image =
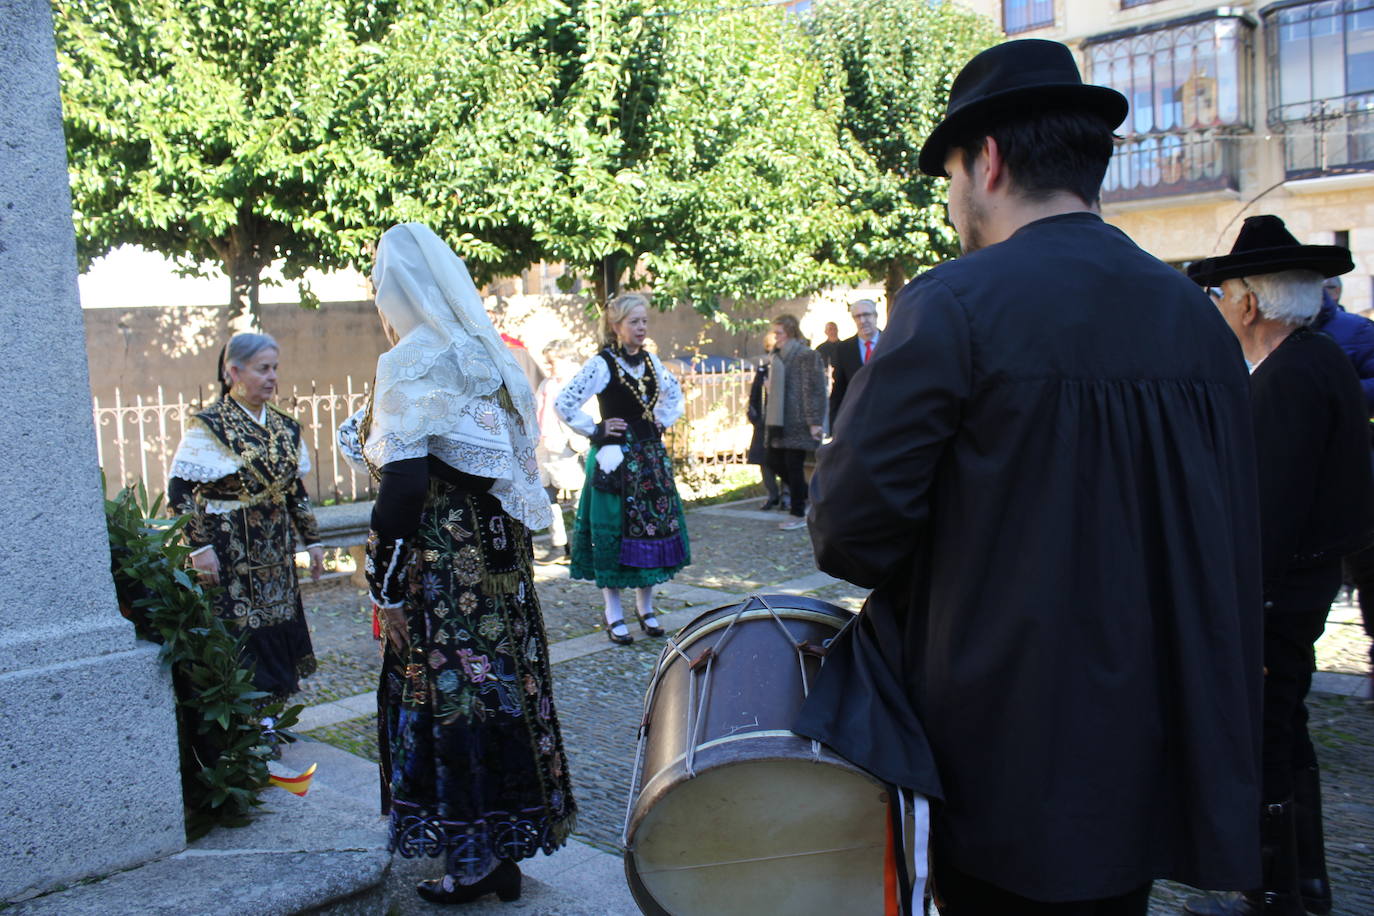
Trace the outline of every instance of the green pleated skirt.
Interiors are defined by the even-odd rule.
[[[671,566],[645,567],[628,566],[621,563],[621,545],[624,517],[623,497],[619,494],[598,489],[593,483],[598,446],[592,446],[585,460],[586,480],[580,496],[571,543],[570,577],[574,579],[594,581],[599,588],[637,588],[655,585],[670,580],[680,570],[691,562],[690,547],[682,504],[675,490],[671,497],[678,520],[684,555],[681,562]]]

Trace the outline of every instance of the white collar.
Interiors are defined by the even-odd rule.
[[[244,405],[236,399],[230,396],[230,400],[242,410],[249,418],[254,420],[260,426],[265,426],[266,417],[268,408],[266,404],[263,405],[260,411],[256,416]]]

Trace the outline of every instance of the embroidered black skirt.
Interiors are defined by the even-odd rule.
[[[445,856],[447,873],[478,877],[500,860],[515,861],[560,848],[575,825],[575,807],[554,704],[543,621],[532,578],[530,537],[525,528],[505,514],[494,496],[464,490],[432,478],[406,573],[408,592],[405,606],[410,644],[403,657],[387,642],[378,697],[384,809],[390,816],[390,848],[405,857]]]

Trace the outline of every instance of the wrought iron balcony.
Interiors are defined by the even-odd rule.
[[[1374,94],[1359,94],[1346,97],[1285,105],[1270,112],[1271,125],[1283,132],[1285,177],[1291,180],[1357,172],[1374,171]]]
[[[1212,130],[1200,130],[1133,135],[1118,141],[1103,184],[1102,201],[1109,203],[1238,188],[1238,157],[1236,136]]]

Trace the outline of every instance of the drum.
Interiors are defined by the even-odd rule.
[[[819,744],[790,731],[830,640],[853,615],[824,601],[796,596],[762,595],[702,614],[668,641],[647,693],[624,835],[626,874],[636,902],[645,914],[678,916],[777,913],[797,914],[882,913],[888,818],[888,788]]]

